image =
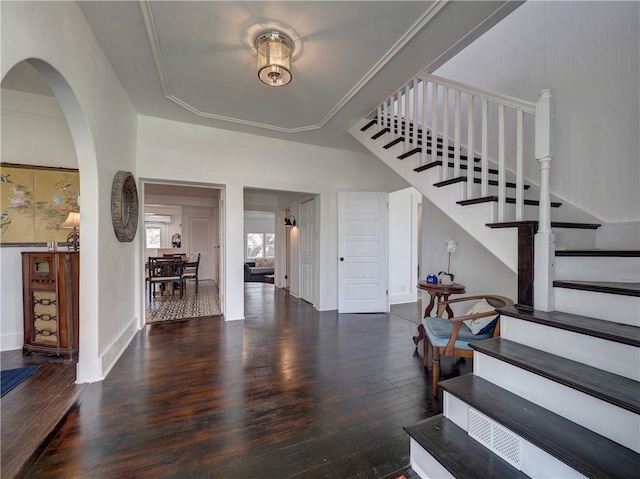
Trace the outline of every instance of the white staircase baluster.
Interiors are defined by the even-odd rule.
[[[482,128],[481,151],[481,197],[486,197],[488,194],[488,100],[483,97],[482,104]]]
[[[523,113],[520,109],[515,112],[517,116],[516,149],[516,177],[515,181],[516,185],[516,221],[522,221],[524,218],[524,183],[523,172],[524,168],[523,161]]]
[[[406,141],[409,135],[407,130],[408,126],[409,117],[408,106],[408,85],[405,85],[402,90],[400,97],[401,104],[400,111],[400,115],[398,119],[398,135],[394,139],[394,140],[400,137],[404,137]],[[403,144],[401,149],[401,153],[405,153],[404,144]]]
[[[396,137],[398,133],[398,121],[400,113],[400,92],[398,92],[394,95],[393,106],[393,115],[392,122],[393,120],[392,138]]]
[[[422,136],[421,145],[422,151],[419,157],[419,166],[420,166],[426,163],[427,138],[428,134],[427,120],[428,118],[428,83],[426,80],[422,80],[422,98],[423,106],[421,114],[422,120]]]
[[[418,86],[419,82],[417,78],[414,78],[413,83],[413,126],[411,130],[411,138],[412,136],[411,145],[411,149],[418,148],[418,124],[420,119],[419,116],[418,103],[420,90]]]
[[[454,168],[453,177],[456,178],[460,176],[460,108],[460,91],[455,89],[454,102],[454,149]]]
[[[442,131],[442,164],[440,180],[443,181],[448,179],[448,150],[449,128],[449,87],[445,86],[443,89],[443,108]],[[434,143],[431,148],[434,149],[436,145]]]
[[[506,184],[505,180],[506,174],[505,161],[505,121],[504,117],[505,109],[504,105],[499,105],[498,110],[498,221],[500,222],[505,221],[506,195]]]
[[[432,83],[432,111],[431,134],[431,147],[430,145],[431,153],[431,162],[436,162],[437,160],[436,142],[437,138],[437,133],[438,129],[437,126],[438,114],[437,116],[438,108],[437,109],[438,101],[437,93],[438,89],[438,85],[436,83]]]
[[[466,197],[463,199],[469,199],[473,197],[474,179],[474,148],[473,141],[474,143],[473,99],[473,95],[469,95],[467,103],[468,116],[467,121],[468,134],[467,143],[467,178]]]

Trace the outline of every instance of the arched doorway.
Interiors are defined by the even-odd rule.
[[[27,59],[16,64],[3,78],[2,84],[3,106],[2,157],[4,162],[12,162],[17,164],[78,169],[80,173],[80,191],[88,191],[83,206],[83,216],[97,215],[97,203],[94,197],[97,183],[93,142],[89,127],[79,102],[69,85],[60,72],[44,61],[35,59]],[[91,237],[95,236],[81,219],[84,243],[80,272],[80,350],[77,373],[78,380],[84,376],[95,378],[98,361],[97,331],[97,292],[85,286],[96,282],[95,271],[90,268],[92,254]],[[22,324],[15,324],[17,317],[22,319],[22,314],[16,315],[15,311],[22,312],[22,292],[10,291],[5,288],[8,284],[21,282],[5,281],[5,274],[13,278],[21,276],[18,258],[24,247],[14,248],[2,248],[3,270],[2,330],[11,332],[11,343],[21,340]],[[44,245],[32,244],[29,249],[47,249]],[[12,309],[14,314],[8,315],[4,314],[5,309]],[[16,344],[3,344],[4,349]],[[5,108],[8,104],[13,105],[13,109]],[[90,371],[89,375],[81,371]]]

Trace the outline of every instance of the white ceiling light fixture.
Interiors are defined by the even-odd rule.
[[[270,86],[283,86],[288,84],[292,80],[291,69],[291,59],[294,49],[294,45],[290,38],[278,31],[269,31],[260,34],[256,39],[255,46],[257,51],[258,65],[258,77],[264,83]]]

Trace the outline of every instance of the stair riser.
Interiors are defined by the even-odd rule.
[[[455,477],[445,468],[418,443],[411,437],[410,444],[410,464],[412,469],[417,473],[420,478],[425,479],[433,478],[434,479],[455,479]]]
[[[509,430],[512,435],[518,437],[520,445],[520,470],[531,477],[562,478],[569,479],[586,477],[528,441]],[[444,407],[443,411],[445,416],[467,432],[469,431],[469,405],[445,391],[443,397]]]
[[[501,320],[501,337],[531,347],[594,367],[635,380],[640,382],[640,348],[607,340],[552,327],[502,315]]]
[[[570,229],[554,228],[555,240],[556,250],[583,249],[592,249],[596,247],[597,235],[596,230],[578,229]],[[554,215],[552,211],[552,217],[553,221],[561,221],[561,218],[554,218],[554,216],[561,216],[559,215]]]
[[[640,297],[628,296],[605,293],[601,293],[556,287],[553,289],[555,297],[555,310],[625,324],[636,326],[640,326]]]
[[[621,408],[522,369],[481,353],[474,352],[474,374],[479,376],[509,391],[541,406],[578,424],[610,439],[640,454],[640,437],[637,432],[640,428],[640,416]]]
[[[559,280],[590,281],[638,282],[640,282],[640,257],[580,257],[556,256],[556,264],[555,277]]]

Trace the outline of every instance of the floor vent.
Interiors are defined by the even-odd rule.
[[[521,456],[521,449],[520,438],[509,431],[497,423],[471,408],[469,408],[468,429],[468,434],[476,440],[513,466],[520,470]]]

